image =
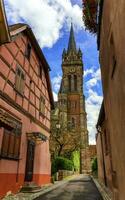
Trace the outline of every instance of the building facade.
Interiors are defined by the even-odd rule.
[[[113,187],[113,179],[112,177],[113,171],[112,167],[111,154],[110,136],[106,125],[107,124],[105,116],[104,103],[103,101],[101,108],[98,120],[97,127],[96,144],[97,151],[98,165],[98,176],[100,183],[102,183],[110,190],[108,191],[112,193]]]
[[[125,200],[125,158],[124,154],[125,150],[125,136],[124,132],[125,126],[125,108],[124,104],[125,94],[125,58],[124,54],[125,48],[125,14],[124,10],[125,6],[125,1],[121,0],[118,1],[114,0],[102,0],[99,6],[100,10],[99,15],[99,24],[98,41],[98,45],[100,53],[99,59],[100,59],[101,72],[104,97],[104,106],[105,116],[104,121],[98,128],[102,132],[98,134],[97,139],[97,154],[100,155],[100,148],[104,148],[106,152],[104,156],[98,156],[104,160],[105,166],[108,165],[109,170],[106,166],[105,173],[102,164],[99,160],[99,167],[104,173],[109,174],[108,178],[112,181],[112,185],[113,199],[118,200]],[[100,143],[101,139],[102,137],[102,144]],[[102,175],[101,171],[100,178]],[[109,183],[106,184],[109,186]],[[106,147],[103,146],[106,145]]]
[[[11,42],[0,46],[0,197],[6,194],[7,191],[16,192],[26,182],[34,182],[39,186],[50,182],[51,172],[51,168],[49,148],[50,122],[50,115],[51,107],[54,105],[49,74],[49,66],[40,48],[30,27],[25,24],[17,24],[9,27]]]
[[[63,49],[62,60],[62,72],[63,72],[61,84],[60,89],[58,95],[58,101],[57,105],[58,109],[58,115],[59,123],[62,124],[62,121],[67,127],[68,129],[69,125],[72,130],[68,131],[70,132],[74,132],[75,138],[77,135],[77,141],[74,141],[79,144],[81,157],[81,173],[83,173],[86,169],[87,171],[86,159],[87,161],[86,154],[86,149],[88,146],[88,138],[87,123],[85,107],[85,98],[83,94],[83,67],[82,54],[81,49],[77,50],[74,35],[73,26],[71,25],[70,35],[69,39],[68,48],[67,50]],[[67,130],[67,131],[67,138],[69,134]],[[70,145],[69,148],[71,148]]]

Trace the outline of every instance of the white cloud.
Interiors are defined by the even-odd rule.
[[[92,78],[87,81],[86,83],[87,89],[91,89],[91,87],[93,87],[97,85],[99,83],[97,82],[101,80],[101,76],[100,69],[97,69],[95,72],[93,68],[92,69],[87,70],[89,71],[86,70],[86,77],[89,73],[90,74]]]
[[[8,20],[9,22],[14,23],[18,23],[24,21],[29,24],[32,28],[35,35],[39,42],[41,47],[52,47],[54,43],[58,40],[61,35],[60,31],[63,27],[64,23],[65,23],[69,26],[70,22],[72,21],[77,28],[79,29],[83,26],[82,17],[82,9],[81,7],[75,4],[74,6],[71,2],[71,0],[62,0],[64,1],[56,0],[36,0],[38,1],[32,0],[5,0],[6,9]]]
[[[51,82],[52,80],[52,87],[54,91],[54,92],[58,93],[60,87],[62,76],[58,75],[56,76],[53,78],[52,78]]]
[[[93,74],[92,72],[92,77],[98,79],[96,80],[101,80],[101,75],[100,68],[98,68]]]
[[[87,94],[88,96],[86,100],[86,104],[87,118],[87,125],[89,133],[89,140],[91,144],[94,144],[95,142],[96,126],[100,109],[103,97],[96,92],[93,88],[95,86],[97,86],[97,83],[98,85],[101,78],[100,73],[100,69],[98,69],[95,71],[92,69],[89,70],[86,70],[86,77],[89,73],[91,75],[91,79],[90,80],[86,82]]]
[[[58,97],[57,93],[53,92],[54,101],[58,101]]]
[[[95,143],[95,139],[96,129],[95,127],[97,123],[99,113],[103,97],[98,95],[96,92],[93,92],[91,91],[88,98],[87,97],[86,103],[87,119],[87,123],[89,134],[90,138],[89,136],[90,143]]]
[[[88,69],[87,68],[84,72],[84,77],[88,77],[86,76],[90,75],[94,73],[94,69],[92,68]]]

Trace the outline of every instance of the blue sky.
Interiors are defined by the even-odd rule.
[[[78,48],[80,47],[83,53],[84,71],[84,92],[86,99],[86,108],[87,114],[89,135],[90,143],[95,143],[95,135],[96,131],[95,127],[97,120],[100,107],[102,100],[101,80],[98,59],[98,55],[96,43],[96,36],[93,35],[86,31],[82,20],[82,5],[81,0],[62,0],[64,1],[56,0],[37,0],[37,4],[35,0],[4,0],[6,9],[7,17],[9,24],[24,22],[30,25],[37,39],[50,66],[51,70],[51,79],[53,88],[54,98],[57,99],[57,95],[60,84],[62,72],[61,68],[62,56],[62,52],[64,48],[67,48],[71,21],[73,22],[76,42]]]

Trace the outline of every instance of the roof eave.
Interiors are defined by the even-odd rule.
[[[97,124],[96,126],[98,129],[98,126],[101,126],[105,119],[105,113],[104,104],[104,100],[103,100],[100,111]]]
[[[3,0],[0,0],[0,30],[3,30],[1,31],[0,32],[0,45],[4,43],[10,42],[10,36],[8,26],[6,15],[4,7],[4,3]]]

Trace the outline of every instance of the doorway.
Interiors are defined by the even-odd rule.
[[[28,140],[27,149],[27,153],[26,164],[25,179],[26,182],[31,182],[33,179],[33,175],[34,161],[35,146],[35,142],[30,140]]]

